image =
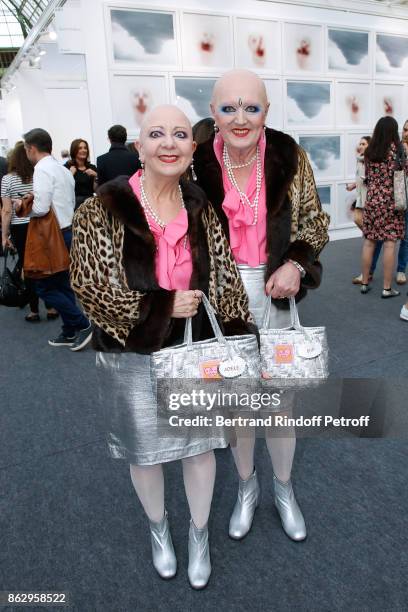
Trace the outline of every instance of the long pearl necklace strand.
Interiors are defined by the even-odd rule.
[[[163,222],[154,210],[150,204],[144,187],[144,177],[142,177],[140,181],[141,199],[141,203],[146,213],[146,219],[150,230],[153,234],[149,219],[149,214],[161,229],[163,229],[166,227],[166,223]],[[179,194],[181,206],[181,209],[185,209],[185,206],[181,187],[182,186],[178,185]],[[187,240],[187,232],[184,239],[184,248],[186,248]]]
[[[247,195],[241,191],[234,175],[233,168],[249,166],[249,162],[241,166],[233,166],[230,159],[226,145],[224,143],[223,152],[223,159],[224,165],[227,170],[228,177],[231,183],[238,193],[242,202],[254,210],[254,220],[252,225],[257,225],[259,200],[262,184],[262,169],[260,151],[259,146],[257,146],[255,158],[256,160],[256,191],[254,200],[252,204]],[[251,164],[254,158],[251,159]]]

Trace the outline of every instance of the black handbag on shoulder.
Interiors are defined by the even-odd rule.
[[[4,269],[0,277],[0,305],[11,307],[24,307],[29,302],[30,296],[30,292],[21,277],[21,272],[18,268],[18,261],[11,271],[7,266],[7,260],[9,256],[9,250],[4,248]]]

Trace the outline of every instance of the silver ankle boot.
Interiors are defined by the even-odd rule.
[[[158,522],[149,521],[151,535],[152,555],[153,565],[160,576],[166,580],[175,576],[177,569],[177,562],[171,537],[166,510],[162,520]]]
[[[239,479],[239,488],[237,500],[229,524],[229,537],[239,540],[245,537],[251,528],[254,515],[256,509],[259,504],[260,496],[260,489],[257,476],[255,469],[253,473],[247,480]]]
[[[283,528],[288,537],[295,541],[300,541],[305,539],[307,535],[304,518],[295,497],[290,478],[286,483],[282,482],[274,475],[273,475],[275,494],[274,499],[276,508],[280,516]]]
[[[211,566],[208,537],[208,526],[198,529],[191,518],[190,523],[188,549],[189,556],[188,575],[191,586],[195,589],[202,589],[207,585],[211,572]]]

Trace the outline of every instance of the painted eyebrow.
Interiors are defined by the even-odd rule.
[[[182,129],[184,130],[188,130],[188,127],[186,126],[177,126],[172,129],[174,130],[178,130]],[[160,129],[164,130],[165,128],[162,126],[153,126],[149,127],[150,131],[152,129]]]
[[[245,102],[241,105],[244,107],[245,106],[263,106],[262,103],[254,102],[248,101],[250,102]],[[236,102],[226,101],[228,102],[223,102],[219,104],[220,107],[225,106],[238,106],[238,103]]]

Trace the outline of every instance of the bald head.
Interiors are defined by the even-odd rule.
[[[168,104],[157,106],[147,113],[143,119],[141,126],[139,140],[142,143],[149,128],[163,126],[170,124],[185,129],[190,134],[192,134],[192,127],[190,122],[186,115],[177,106]]]
[[[216,81],[212,95],[211,104],[214,106],[225,100],[230,100],[250,98],[266,107],[268,103],[266,89],[264,83],[257,74],[249,70],[241,69],[237,69],[226,72]]]

